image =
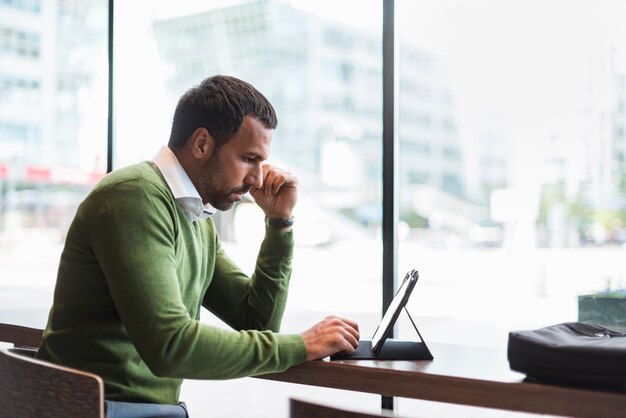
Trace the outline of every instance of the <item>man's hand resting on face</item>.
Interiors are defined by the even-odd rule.
[[[347,319],[334,316],[328,316],[322,321],[301,334],[304,340],[307,351],[307,360],[318,360],[340,352],[347,354],[353,353],[358,345],[360,336],[357,323]]]
[[[283,170],[268,163],[264,163],[262,167],[263,179],[263,185],[259,188],[251,187],[250,192],[256,203],[264,212],[267,218],[288,218],[292,217],[292,212],[297,200],[298,179],[288,171]]]

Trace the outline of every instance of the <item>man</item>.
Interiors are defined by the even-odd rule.
[[[340,351],[352,352],[358,344],[358,325],[349,320],[331,316],[299,335],[278,334],[287,296],[293,248],[292,212],[297,200],[297,180],[292,174],[266,163],[277,119],[272,105],[252,85],[232,77],[214,76],[183,94],[175,110],[169,143],[150,161],[117,170],[103,179],[80,205],[68,233],[60,263],[53,303],[38,358],[96,373],[104,379],[107,415],[131,414],[142,408],[144,416],[187,415],[178,404],[182,378],[225,379],[281,371],[306,360],[319,359]],[[266,216],[266,232],[252,277],[247,277],[223,252],[211,215],[217,210],[228,210],[249,191]],[[201,305],[208,309],[237,331],[219,329],[198,322]],[[144,412],[158,406],[160,412]]]

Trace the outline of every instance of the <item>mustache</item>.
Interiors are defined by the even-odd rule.
[[[250,186],[243,186],[240,188],[234,189],[233,188],[232,193],[245,194],[249,192],[250,188]]]

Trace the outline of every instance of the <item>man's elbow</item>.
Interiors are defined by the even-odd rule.
[[[246,322],[245,326],[240,329],[241,330],[272,331],[270,332],[279,333],[280,331],[282,319],[282,313],[279,317],[276,314],[268,316],[262,316],[256,313],[253,315],[249,315]]]
[[[156,377],[165,378],[183,378],[181,370],[184,366],[185,360],[189,354],[186,350],[177,349],[171,344],[155,344],[154,347],[161,347],[161,349],[153,349],[140,352],[142,359],[148,368]]]
[[[160,359],[144,360],[148,368],[156,377],[163,378],[184,378],[180,374],[178,362],[164,358],[158,358]]]

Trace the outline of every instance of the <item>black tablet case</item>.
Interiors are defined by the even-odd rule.
[[[348,359],[357,360],[433,360],[433,357],[417,328],[406,307],[403,308],[408,316],[421,341],[421,342],[401,340],[386,338],[378,354],[375,354],[372,350],[372,340],[360,340],[359,345],[354,353],[350,354],[336,354],[330,357],[333,360],[344,360]]]
[[[371,340],[361,340],[355,352],[348,355],[344,355],[338,354],[331,356],[331,360],[344,360],[348,359],[371,360],[432,360],[433,357],[425,343],[421,342],[408,341],[391,339],[387,339],[377,356],[372,350],[372,344]]]

